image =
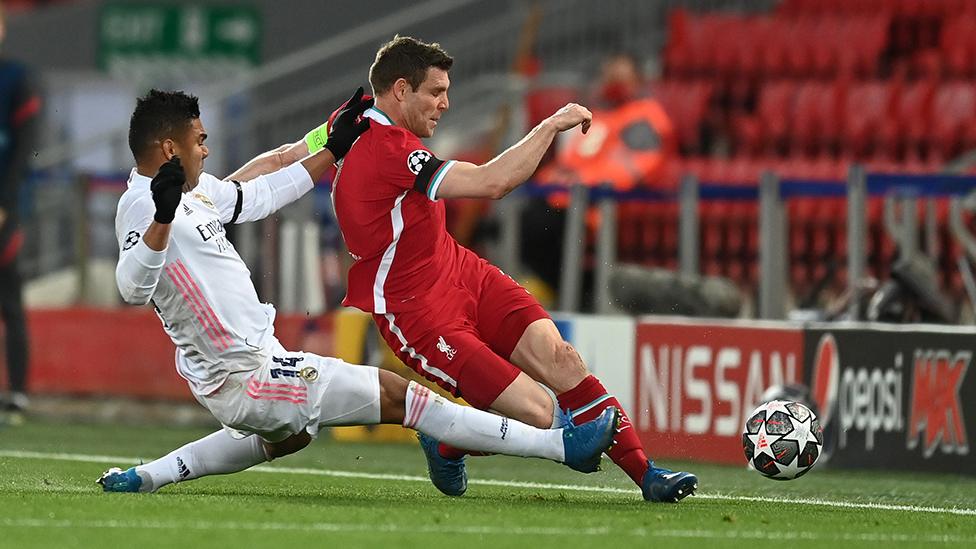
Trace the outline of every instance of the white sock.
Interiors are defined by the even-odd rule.
[[[254,435],[241,439],[234,438],[226,430],[222,429],[203,438],[185,445],[163,457],[146,464],[135,467],[143,482],[140,491],[155,491],[169,484],[197,478],[208,475],[225,474],[241,471],[269,460],[262,439]]]
[[[406,410],[403,426],[417,430],[455,447],[470,450],[525,457],[539,457],[561,462],[566,458],[561,429],[539,429],[509,418],[495,415],[473,408],[456,404],[432,392],[427,388],[412,381],[408,385],[406,397]]]

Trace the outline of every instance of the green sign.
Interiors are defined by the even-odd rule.
[[[259,14],[253,6],[188,4],[180,5],[135,2],[111,2],[103,5],[99,19],[99,65],[107,69],[116,63],[144,60],[219,61],[255,65],[259,62],[262,31]]]

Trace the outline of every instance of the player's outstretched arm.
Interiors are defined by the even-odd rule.
[[[581,105],[570,103],[563,107],[538,125],[517,143],[487,163],[480,166],[464,162],[457,162],[446,175],[437,192],[437,198],[483,198],[500,199],[526,181],[535,171],[543,156],[558,133],[580,126],[584,133],[588,130],[593,114]]]
[[[350,99],[332,124],[325,123],[309,131],[301,141],[285,144],[257,156],[224,179],[230,181],[247,181],[287,167],[323,150],[328,151],[322,158],[327,161],[326,169],[344,156],[355,140],[369,125],[357,120],[365,109],[372,106],[372,99],[363,100],[363,89],[359,88]]]
[[[304,158],[308,153],[308,145],[302,140],[297,142],[285,144],[257,156],[223,179],[230,181],[247,181],[258,177],[287,167]]]
[[[290,166],[239,184],[236,193],[225,196],[228,207],[225,211],[228,220],[238,223],[260,220],[299,198],[312,189],[315,182],[325,175],[332,166],[347,153],[355,141],[369,126],[369,122],[361,117],[362,113],[373,104],[372,98],[363,100],[363,89],[359,87],[329,126],[327,135],[318,134],[302,142],[304,149],[313,151]],[[229,213],[236,208],[236,202],[240,205],[234,216]]]

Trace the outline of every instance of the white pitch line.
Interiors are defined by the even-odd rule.
[[[976,516],[976,508],[939,507],[839,501],[814,498],[782,498],[732,495],[728,494],[695,492],[694,498],[711,500],[761,502],[804,505],[851,509],[897,511],[970,516]],[[422,476],[370,473],[306,468],[279,467],[263,465],[250,468],[248,472],[309,475],[330,477],[429,483],[429,478]],[[503,487],[636,495],[635,489],[626,489],[622,488],[482,479],[470,479],[468,484]],[[140,458],[113,456],[60,453],[49,453],[9,450],[0,450],[0,457],[24,459],[41,459],[96,463],[118,464],[141,462]]]
[[[2,518],[0,524],[7,528],[35,528],[46,530],[53,528],[75,529],[184,530],[212,531],[217,530],[253,531],[324,532],[392,534],[438,534],[508,536],[596,536],[621,535],[630,537],[700,539],[788,541],[850,541],[885,543],[972,543],[972,538],[953,535],[914,535],[877,533],[843,534],[803,531],[796,532],[756,530],[704,530],[627,528],[613,529],[606,527],[582,528],[530,527],[475,525],[455,525],[323,523],[306,523],[214,521],[81,520],[63,519]]]

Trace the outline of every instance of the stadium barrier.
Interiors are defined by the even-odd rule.
[[[589,317],[582,315],[556,315],[560,329],[592,368],[620,398],[647,449],[656,457],[734,464],[744,464],[740,429],[767,389],[786,382],[807,384],[824,425],[831,465],[844,468],[874,468],[976,474],[976,460],[971,458],[967,433],[976,428],[976,377],[967,375],[973,360],[972,342],[976,328],[866,323],[797,323],[762,321],[710,321],[665,317]]]
[[[976,378],[967,375],[973,361],[973,340],[976,330],[969,328],[867,324],[813,324],[804,330],[804,361],[807,366],[807,384],[812,388],[827,438],[827,446],[835,448],[829,461],[838,467],[919,470],[947,473],[976,474],[976,461],[971,457],[967,433],[976,428]]]
[[[175,371],[173,343],[161,328],[159,318],[152,309],[145,307],[115,309],[77,308],[27,311],[31,358],[28,385],[32,393],[43,395],[68,395],[92,397],[122,397],[195,402],[184,381]],[[302,348],[316,353],[330,350],[317,342],[313,336],[332,332],[333,317],[327,316],[312,318],[301,315],[278,314],[275,323],[275,334],[286,348]]]

